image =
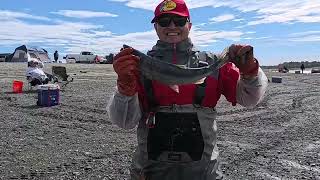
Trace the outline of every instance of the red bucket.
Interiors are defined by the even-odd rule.
[[[14,80],[13,83],[13,93],[22,93],[23,86],[23,82],[21,81]]]

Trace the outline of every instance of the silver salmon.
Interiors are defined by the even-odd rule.
[[[207,65],[197,68],[192,68],[184,67],[177,65],[158,60],[139,51],[133,48],[133,55],[140,56],[139,67],[142,75],[143,75],[148,79],[152,80],[156,80],[165,84],[170,85],[177,85],[194,83],[208,76],[220,68],[229,61],[228,48],[225,49],[217,58],[213,64]],[[132,48],[132,47],[123,44],[123,48]]]

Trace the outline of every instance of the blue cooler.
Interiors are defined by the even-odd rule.
[[[40,106],[46,106],[46,107],[58,105],[59,103],[60,97],[59,95],[60,89],[59,85],[55,84],[48,84],[44,85],[39,85],[37,89],[38,91],[38,98],[37,105]]]

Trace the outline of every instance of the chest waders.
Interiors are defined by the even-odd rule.
[[[211,96],[205,94],[205,89],[212,88],[212,81],[210,77],[205,79],[202,84],[197,84],[189,95],[193,96],[187,105],[192,109],[184,111],[173,110],[178,107],[173,103],[171,107],[162,107],[154,95],[156,94],[158,89],[152,89],[158,87],[156,83],[141,76],[141,81],[144,91],[143,119],[139,123],[137,131],[138,139],[138,148],[133,159],[131,174],[132,180],[164,180],[211,180],[218,179],[218,164],[216,158],[218,155],[215,136],[216,125],[214,120],[215,114],[214,108],[201,108],[208,100]],[[189,57],[178,55],[180,59],[188,58],[188,62],[179,62],[189,67],[198,67],[209,64],[214,63],[215,57],[207,56],[208,53],[190,50]],[[165,58],[166,53],[161,53],[156,50],[148,55],[156,57],[163,60],[172,58]],[[218,80],[219,71],[213,72],[212,77]],[[168,108],[172,110],[165,110]]]
[[[148,107],[145,118],[147,127],[149,128],[147,139],[147,143],[148,159],[150,160],[170,162],[188,162],[201,160],[202,155],[203,153],[204,143],[198,118],[197,113],[193,112],[188,113],[160,112],[155,112],[158,105],[154,97],[153,89],[151,80],[145,79],[144,82],[144,86],[148,102]],[[202,101],[205,96],[205,92],[206,80],[201,84],[197,84],[193,101],[194,106],[201,106]]]

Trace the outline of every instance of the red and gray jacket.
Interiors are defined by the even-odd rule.
[[[142,77],[138,87],[138,93],[132,97],[124,96],[117,92],[111,97],[108,107],[109,116],[114,123],[123,128],[128,129],[133,128],[138,125],[137,132],[138,146],[132,164],[132,177],[134,180],[134,174],[138,175],[142,172],[163,179],[173,179],[179,172],[181,179],[189,179],[195,177],[204,177],[198,179],[209,179],[215,177],[214,168],[218,153],[216,142],[216,106],[222,94],[233,105],[239,104],[247,107],[256,105],[262,98],[267,86],[267,79],[261,68],[256,79],[246,80],[239,77],[239,71],[233,63],[229,63],[210,75],[200,84],[194,84],[180,85],[173,88],[159,82],[155,81],[146,80]],[[164,149],[162,152],[149,153],[155,149],[150,146],[154,141],[150,140],[150,135],[158,137],[154,130],[150,128],[146,122],[150,120],[150,112],[159,114],[160,120],[165,123],[166,119],[173,122],[177,114],[184,114],[183,120],[189,117],[196,117],[198,122],[195,129],[199,127],[200,135],[203,143],[193,145],[198,154],[190,158],[187,153],[176,152],[171,157],[169,150]],[[212,63],[215,59],[216,55],[206,52],[200,52],[195,50],[191,41],[189,39],[177,44],[170,44],[159,41],[148,54],[160,60],[190,67],[199,67],[203,63]],[[154,159],[149,157],[157,154]],[[180,161],[176,161],[178,156]]]

